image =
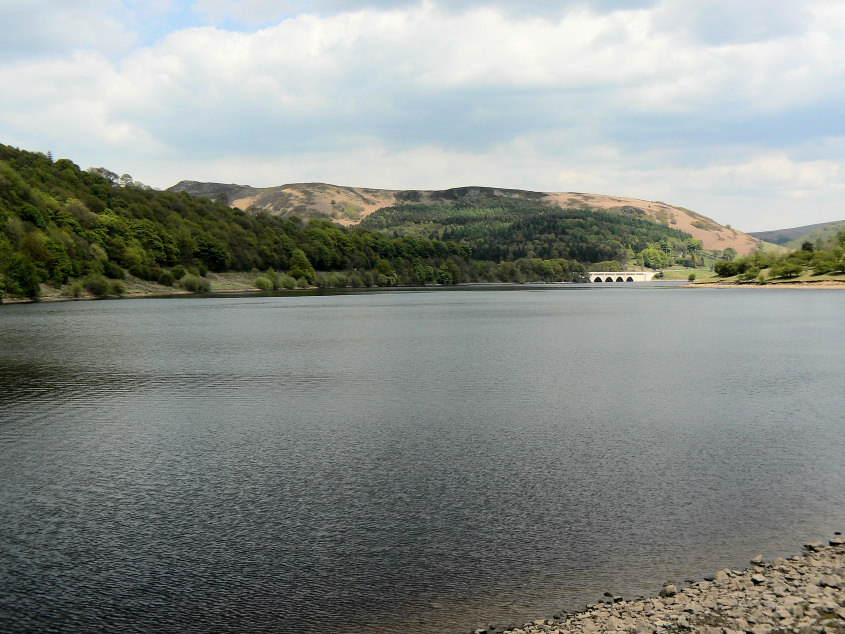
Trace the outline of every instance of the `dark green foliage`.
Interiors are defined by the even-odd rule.
[[[804,268],[800,263],[787,261],[772,267],[770,272],[772,277],[777,278],[791,278],[796,277],[804,273]]]
[[[722,253],[721,258],[727,261],[731,261],[735,260],[738,254],[736,250],[732,247],[727,247]]]
[[[108,261],[103,264],[104,273],[107,277],[118,280],[123,280],[126,276],[124,269],[115,263],[110,261]]]
[[[35,298],[40,297],[40,276],[37,268],[29,258],[18,253],[9,253],[3,267],[5,292],[12,296]]]
[[[738,274],[741,272],[745,272],[741,262],[732,260],[731,261],[725,260],[719,260],[714,265],[714,272],[721,277],[730,277]]]
[[[479,200],[472,207],[459,204],[455,206],[411,204],[382,209],[369,216],[362,222],[363,226],[399,236],[418,236],[468,244],[468,257],[477,260],[510,261],[525,257],[574,259],[584,263],[612,260],[626,261],[629,249],[638,252],[665,239],[668,243],[690,239],[689,234],[642,220],[608,212],[579,209],[567,209],[535,202],[497,198]]]

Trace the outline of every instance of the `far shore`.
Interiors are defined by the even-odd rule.
[[[163,298],[167,297],[199,295],[206,296],[224,296],[243,293],[259,295],[265,292],[256,288],[251,284],[255,274],[249,273],[232,272],[220,274],[209,274],[208,278],[212,284],[211,290],[200,293],[193,293],[176,286],[164,286],[135,279],[131,279],[126,294],[98,297],[85,293],[77,297],[70,294],[64,289],[58,289],[42,284],[42,296],[36,299],[8,297],[0,298],[0,304],[11,304],[49,302],[82,301],[100,299]],[[712,280],[682,284],[681,288],[696,288],[743,289],[752,288],[829,289],[833,288],[845,289],[845,279],[774,281],[761,284],[755,282],[717,281]],[[525,286],[533,283],[522,284],[503,282],[469,283],[455,285],[467,287],[483,285],[512,286]],[[294,290],[300,291],[317,290],[317,285]],[[392,289],[413,288],[417,287],[383,287]],[[666,281],[682,281],[656,279],[655,282]],[[441,288],[437,284],[425,288]],[[556,282],[553,284],[568,284],[565,282]],[[539,285],[551,283],[535,282]]]

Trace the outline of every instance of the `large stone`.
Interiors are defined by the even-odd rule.
[[[660,590],[659,596],[663,598],[672,597],[676,595],[678,591],[677,587],[673,584],[667,584]]]
[[[842,579],[839,575],[822,575],[819,581],[819,585],[822,587],[841,588],[843,584],[842,583]]]

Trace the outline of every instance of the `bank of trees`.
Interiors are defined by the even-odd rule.
[[[363,286],[379,285],[450,284],[472,281],[575,280],[584,267],[565,258],[514,257],[502,266],[498,261],[478,261],[467,241],[410,235],[388,236],[367,227],[343,228],[326,219],[281,218],[264,214],[248,214],[221,203],[180,193],[154,191],[136,182],[128,175],[119,176],[103,168],[83,170],[68,160],[0,145],[0,296],[38,297],[42,283],[58,286],[73,284],[74,293],[121,294],[128,276],[199,291],[208,290],[207,271],[256,271],[276,288],[275,280],[284,285]]]
[[[741,281],[765,281],[769,279],[787,279],[797,277],[807,272],[817,275],[845,273],[845,231],[840,231],[826,242],[816,245],[809,241],[804,243],[801,248],[790,253],[778,256],[759,250],[749,255],[729,260],[719,260],[714,266],[715,273],[722,277],[738,276]]]

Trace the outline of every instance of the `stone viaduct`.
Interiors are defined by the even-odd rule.
[[[650,281],[657,272],[651,271],[618,271],[614,272],[600,271],[596,272],[589,272],[590,282],[598,283],[619,282],[643,282]]]

